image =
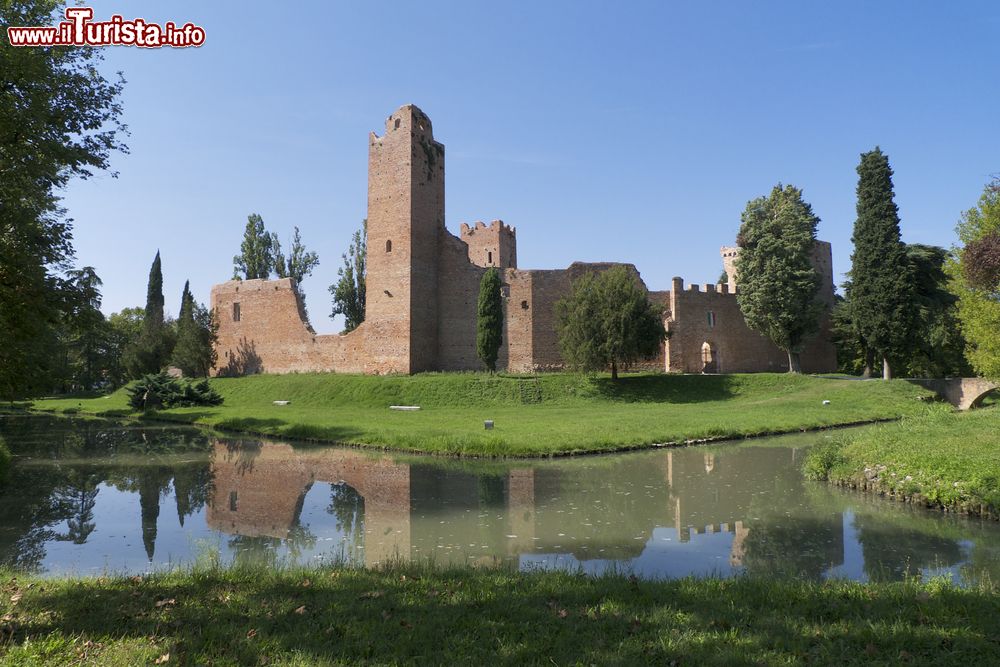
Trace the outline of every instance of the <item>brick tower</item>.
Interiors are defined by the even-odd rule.
[[[365,371],[371,373],[410,373],[435,369],[437,365],[438,331],[437,283],[439,236],[444,233],[444,146],[434,140],[430,119],[415,105],[405,105],[388,117],[383,137],[370,133],[366,299],[367,353]]]

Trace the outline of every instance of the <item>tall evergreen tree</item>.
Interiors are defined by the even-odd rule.
[[[344,264],[338,271],[338,282],[329,286],[333,304],[331,318],[342,314],[345,318],[345,333],[353,330],[364,321],[366,305],[366,261],[367,219],[362,222],[362,228],[354,233],[348,251],[342,256]]]
[[[852,238],[854,246],[850,276],[851,282],[847,298],[851,306],[851,319],[864,346],[882,360],[884,380],[892,378],[892,361],[905,355],[912,334],[913,284],[911,266],[900,236],[900,223],[893,193],[892,172],[887,156],[877,147],[872,151],[862,154],[858,168],[857,215]]]
[[[748,326],[766,336],[788,355],[789,372],[801,373],[799,354],[803,345],[817,330],[821,304],[817,297],[821,280],[811,261],[819,219],[802,197],[802,191],[794,186],[777,184],[769,195],[750,201],[742,215],[742,223],[738,237],[740,252],[736,259],[736,272],[739,282],[737,300]]]
[[[165,366],[172,350],[173,341],[164,321],[164,310],[163,281],[160,254],[158,250],[150,270],[147,287],[147,297],[143,320],[142,332],[137,342],[127,350],[125,364],[131,378],[136,378],[148,373],[156,373]]]
[[[503,313],[502,287],[499,272],[495,267],[490,267],[485,273],[481,281],[478,299],[477,320],[477,355],[484,363],[490,372],[495,372],[499,349],[502,343]]]
[[[177,322],[177,340],[171,356],[171,364],[180,369],[185,377],[206,377],[216,361],[214,346],[216,338],[216,327],[210,312],[202,305],[196,302],[186,281],[182,295],[180,311]]]

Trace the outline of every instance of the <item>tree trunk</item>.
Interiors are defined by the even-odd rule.
[[[618,378],[618,371],[616,362],[613,360],[611,363],[611,379],[617,382]]]
[[[801,374],[801,369],[800,356],[798,352],[787,351],[788,358],[789,364],[789,373]]]
[[[874,358],[875,359],[874,353],[868,349],[864,349],[864,358],[865,360],[862,378],[869,379],[873,376]]]
[[[883,380],[892,380],[892,371],[889,362],[887,358],[883,357]]]

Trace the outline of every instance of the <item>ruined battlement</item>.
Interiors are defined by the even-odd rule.
[[[516,243],[516,229],[507,225],[500,220],[494,220],[488,225],[479,220],[471,226],[465,222],[460,225],[460,238],[468,247],[468,257],[470,262],[480,267],[517,268]]]

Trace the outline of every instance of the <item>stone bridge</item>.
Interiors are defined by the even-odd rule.
[[[982,378],[913,378],[908,381],[935,392],[939,396],[961,410],[966,410],[980,406],[986,395],[995,389],[1000,388],[1000,383]]]

